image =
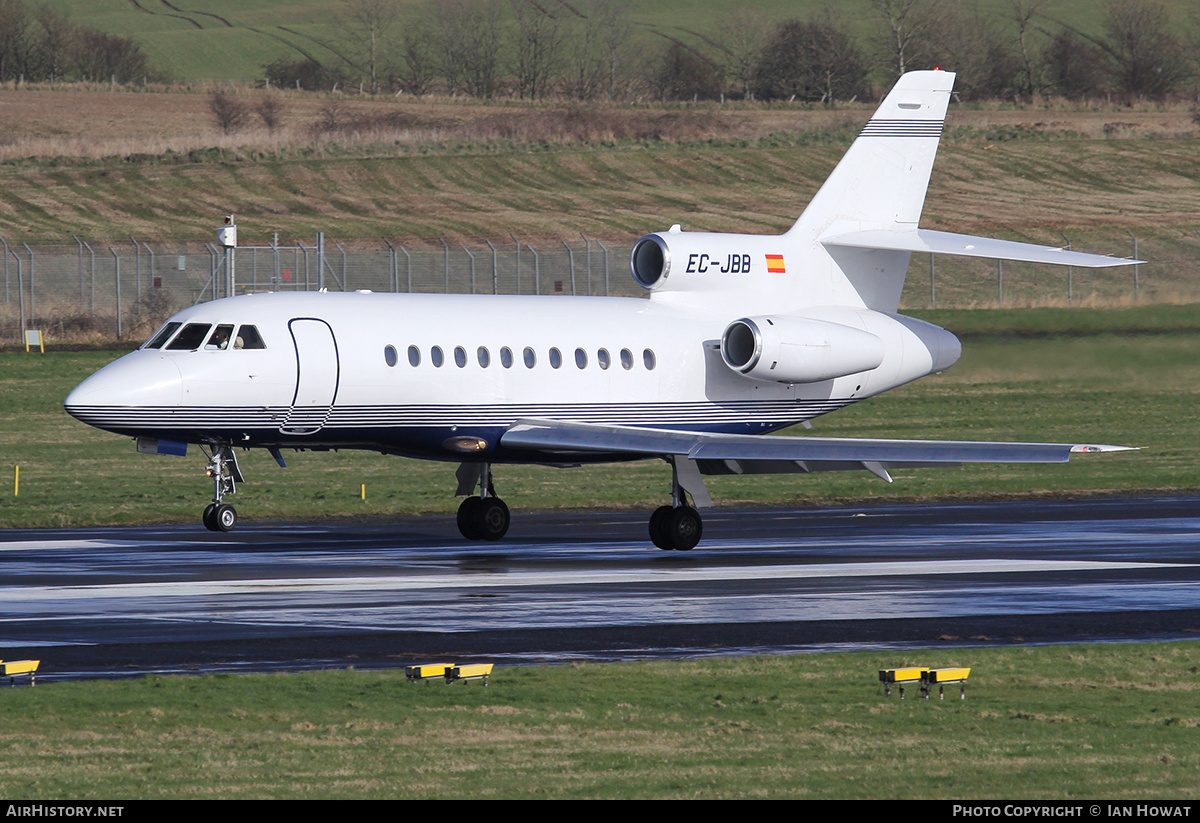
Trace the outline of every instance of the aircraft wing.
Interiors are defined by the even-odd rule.
[[[952,441],[729,435],[533,419],[526,419],[515,422],[500,440],[504,447],[537,450],[565,457],[575,454],[603,452],[618,455],[672,458],[678,468],[682,462],[693,461],[701,474],[786,473],[860,469],[870,471],[890,482],[889,468],[946,466],[975,462],[1066,462],[1072,453],[1124,451],[1131,447],[1101,445],[974,441]]]
[[[881,230],[852,232],[821,239],[822,245],[897,251],[921,252],[938,254],[1095,268],[1137,264],[1145,261],[1070,251],[1059,247],[1045,246],[930,230],[918,230],[900,232]]]

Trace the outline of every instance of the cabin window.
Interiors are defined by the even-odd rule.
[[[464,368],[467,363],[467,355],[465,349],[461,346],[455,346],[454,353],[455,364],[460,368]]]
[[[643,352],[643,361],[646,369],[651,371],[655,369],[656,365],[656,358],[655,354],[652,350],[647,348]]]
[[[513,364],[513,353],[509,347],[502,347],[500,351],[501,363],[505,369],[511,368]]]
[[[421,359],[420,351],[418,347],[414,345],[410,345],[408,348],[408,359],[410,366],[415,367],[419,366]]]
[[[439,368],[443,365],[444,357],[442,349],[437,346],[431,347],[431,361],[434,367]]]
[[[239,329],[234,342],[234,349],[266,349],[265,344],[255,325],[242,325]]]
[[[587,366],[588,359],[586,351],[582,348],[577,348],[575,351],[575,361],[578,368],[582,370]]]
[[[620,359],[623,369],[630,370],[633,368],[634,362],[632,352],[628,349],[622,349],[620,353]]]
[[[597,362],[602,370],[607,370],[611,363],[610,355],[607,349],[602,348],[597,351]]]
[[[179,328],[183,323],[177,322],[169,322],[163,326],[161,330],[146,343],[143,348],[150,349],[159,349]]]
[[[217,326],[205,345],[205,350],[223,350],[228,349],[233,330],[233,324],[223,324]]]
[[[490,352],[486,347],[480,346],[477,350],[477,362],[481,368],[488,368],[490,364]]]
[[[523,351],[523,360],[526,367],[527,368],[531,369],[535,367],[537,359],[534,350],[530,347],[525,347]]]
[[[384,349],[384,358],[388,367],[395,367],[398,361],[398,353],[394,346],[388,344]]]
[[[558,348],[552,347],[549,352],[549,359],[551,367],[558,370],[562,365],[562,356],[560,351]]]
[[[167,350],[197,350],[203,342],[212,324],[204,324],[194,323],[186,325],[176,338],[167,346]]]

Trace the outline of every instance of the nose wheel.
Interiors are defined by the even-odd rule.
[[[232,505],[211,503],[205,508],[202,517],[203,523],[209,531],[229,532],[236,526],[237,518],[236,511]]]

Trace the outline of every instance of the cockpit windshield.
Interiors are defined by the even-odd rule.
[[[201,346],[212,324],[198,323],[187,324],[183,329],[167,346],[167,350],[196,350]]]
[[[143,348],[148,349],[156,349],[161,348],[166,341],[179,329],[182,323],[175,321],[167,323],[151,338],[144,344]]]

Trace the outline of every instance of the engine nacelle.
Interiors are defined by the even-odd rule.
[[[740,319],[729,324],[721,336],[720,345],[721,354],[728,367],[748,377],[785,383],[813,383],[877,368],[883,361],[885,353],[884,342],[876,335],[846,325],[807,318],[779,316],[760,316]]]

